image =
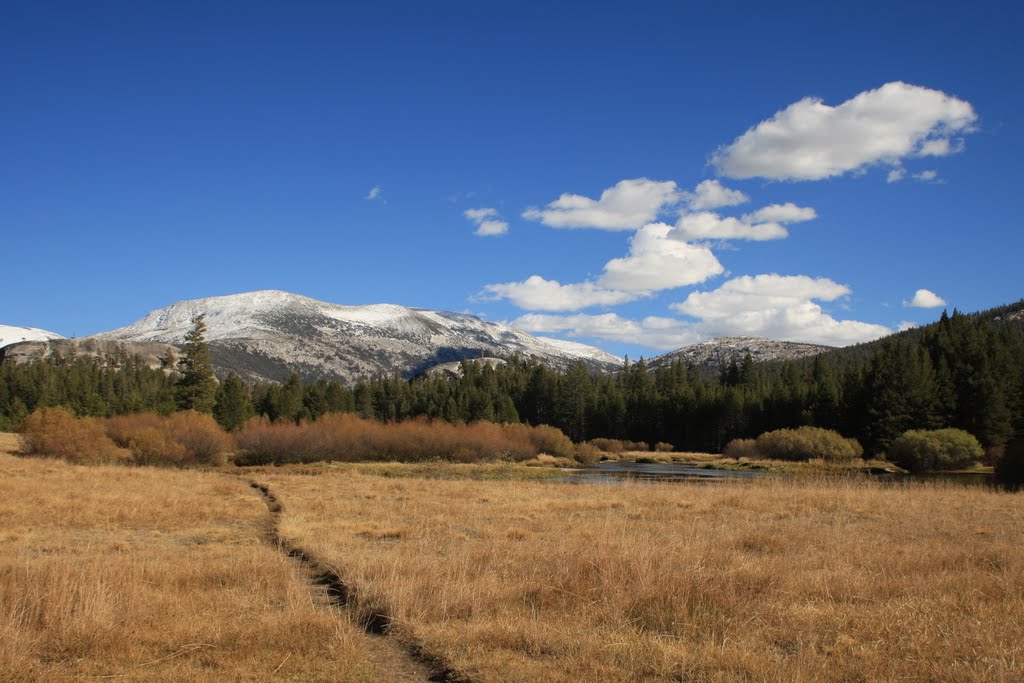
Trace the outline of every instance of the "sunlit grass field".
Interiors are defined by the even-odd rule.
[[[766,480],[707,484],[619,485],[395,479],[325,469],[319,476],[263,475],[283,505],[282,535],[333,566],[357,586],[363,610],[391,614],[399,630],[445,656],[456,669],[486,681],[748,681],[893,680],[1018,681],[1024,677],[1024,498],[984,489],[938,484],[887,487],[864,480],[834,479]]]
[[[371,656],[356,623],[361,614],[384,613],[391,619],[390,638],[439,658],[472,681],[1019,681],[1024,679],[1024,496],[949,484],[881,485],[865,479],[818,476],[686,484],[569,484],[535,479],[547,468],[495,465],[380,464],[179,470],[121,466],[79,466],[0,453],[0,680],[255,680],[346,681],[399,680],[387,661]],[[340,574],[352,590],[354,616],[324,605],[297,562],[266,541],[273,520],[251,481],[267,485],[281,505],[279,535]]]
[[[296,564],[263,541],[269,522],[266,507],[243,481],[229,476],[150,468],[71,466],[60,461],[20,458],[0,454],[0,681],[130,680],[147,681],[299,680],[310,681],[381,681],[365,654],[360,631],[315,597]],[[0,449],[14,450],[13,437],[4,434]]]

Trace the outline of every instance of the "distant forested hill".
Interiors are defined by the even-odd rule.
[[[247,385],[246,396],[257,412],[274,420],[315,419],[326,412],[347,411],[382,420],[402,420],[420,416],[449,421],[524,422],[557,426],[576,441],[606,437],[654,443],[667,441],[678,449],[718,451],[733,438],[754,436],[772,429],[810,425],[834,429],[860,440],[869,455],[882,452],[906,429],[958,427],[973,433],[987,448],[997,448],[1024,432],[1024,301],[975,314],[944,313],[937,322],[867,344],[826,351],[810,358],[757,365],[749,355],[731,359],[712,377],[679,360],[651,369],[642,360],[614,373],[594,372],[581,360],[561,370],[519,356],[497,365],[463,362],[463,372],[406,379],[393,375],[357,382],[353,388],[323,379],[303,384],[296,373],[283,382]],[[11,428],[28,412],[44,405],[67,405],[80,414],[109,415],[130,410],[172,410],[175,377],[127,359],[113,367],[85,357],[0,366],[0,428]]]

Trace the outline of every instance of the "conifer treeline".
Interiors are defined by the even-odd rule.
[[[547,424],[560,428],[575,441],[604,437],[675,445],[676,449],[718,451],[733,438],[754,436],[773,429],[810,425],[834,429],[860,440],[868,454],[880,453],[905,430],[956,427],[972,432],[986,447],[1000,446],[1024,429],[1024,336],[1021,325],[954,313],[934,325],[872,345],[839,350],[808,359],[766,366],[755,365],[750,358],[735,359],[716,377],[703,377],[696,369],[678,363],[650,372],[643,362],[631,363],[616,375],[592,374],[579,362],[562,373],[521,357],[497,367],[466,361],[461,379],[429,378],[407,381],[394,376],[359,382],[352,390],[334,381],[320,380],[303,385],[295,373],[283,383],[245,387],[233,376],[221,383],[213,410],[222,424],[233,429],[255,412],[274,420],[315,419],[328,412],[349,412],[386,421],[422,416],[454,422],[488,421],[511,423]],[[0,365],[0,428],[10,428],[37,406],[63,405],[82,415],[110,415],[142,410],[165,412],[175,409],[175,377],[143,367],[137,360],[124,356],[109,367],[87,358],[60,359],[23,366]]]

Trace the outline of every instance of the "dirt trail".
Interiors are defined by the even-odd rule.
[[[417,648],[405,646],[389,635],[390,618],[385,614],[374,613],[360,619],[354,619],[367,634],[366,650],[374,670],[387,673],[385,681],[399,683],[426,682],[440,683],[471,683],[471,680],[455,672],[440,660]],[[251,486],[261,494],[273,518],[269,541],[283,552],[300,562],[311,583],[323,589],[328,602],[345,614],[351,610],[351,590],[334,570],[318,561],[303,550],[290,544],[279,536],[278,521],[283,509],[280,503],[266,485],[251,481]]]

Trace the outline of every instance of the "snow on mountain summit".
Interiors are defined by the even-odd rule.
[[[65,339],[61,335],[41,329],[15,326],[0,325],[0,348],[13,344],[29,341],[47,341],[57,339]]]
[[[232,370],[249,379],[281,379],[292,367],[308,378],[324,376],[351,382],[361,377],[396,373],[409,377],[432,365],[485,355],[507,357],[514,353],[535,357],[558,368],[579,359],[598,369],[611,369],[618,365],[618,359],[595,348],[572,342],[557,344],[502,324],[488,322],[467,314],[411,308],[392,304],[349,306],[334,304],[278,290],[261,291],[185,301],[153,311],[131,325],[97,335],[102,338],[182,344],[196,314],[204,314],[213,360],[221,371]]]

